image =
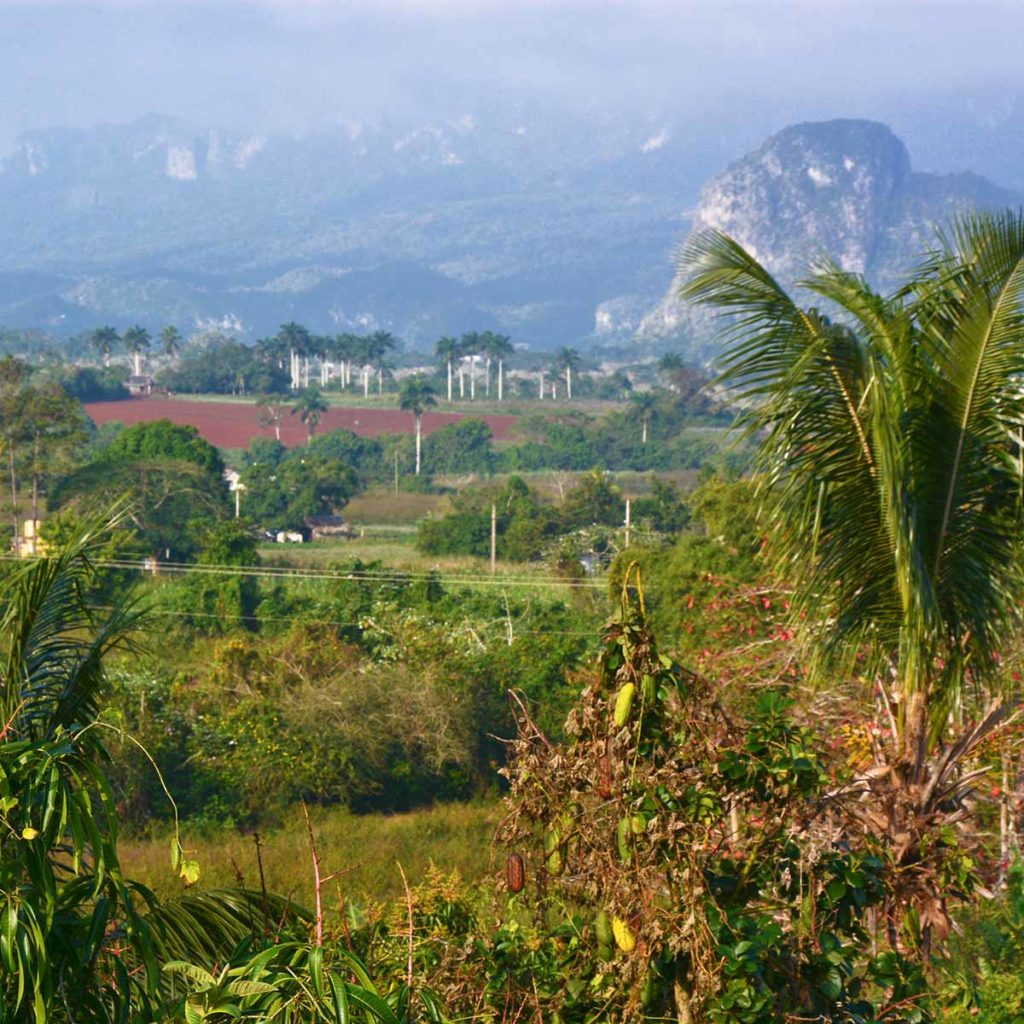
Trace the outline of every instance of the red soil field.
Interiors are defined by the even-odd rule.
[[[176,424],[195,426],[206,440],[221,448],[245,448],[257,436],[274,437],[273,427],[259,428],[257,407],[253,404],[205,402],[149,397],[85,404],[86,413],[98,425],[114,420],[129,425],[165,418]],[[413,433],[413,415],[398,410],[332,407],[321,417],[318,433],[341,428],[366,436],[388,433]],[[281,442],[290,447],[303,443],[307,437],[306,429],[297,415],[286,414],[281,423]],[[444,426],[468,417],[464,414],[427,412],[423,416],[423,432],[428,435]],[[506,439],[517,417],[509,415],[479,416],[489,424],[495,441]]]

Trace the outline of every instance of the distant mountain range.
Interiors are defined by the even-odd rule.
[[[25,134],[0,169],[0,325],[40,327],[65,334],[102,323],[227,329],[253,340],[292,318],[319,332],[387,328],[414,344],[428,344],[443,333],[498,329],[533,347],[641,340],[688,345],[695,357],[712,354],[706,330],[665,295],[672,276],[671,254],[691,226],[713,225],[733,233],[787,279],[822,249],[884,284],[894,279],[930,234],[930,223],[964,207],[1018,204],[1019,197],[973,175],[938,176],[914,173],[905,146],[884,126],[867,121],[835,121],[789,127],[699,188],[726,158],[722,140],[701,144],[668,121],[561,116],[551,111],[521,109],[418,126],[356,125],[298,138],[227,134],[158,117],[86,130],[49,130]]]

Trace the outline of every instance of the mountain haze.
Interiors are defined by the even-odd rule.
[[[0,168],[0,324],[71,332],[104,323],[227,329],[250,341],[292,318],[321,333],[387,328],[415,345],[470,329],[497,329],[535,347],[636,340],[684,346],[695,358],[712,359],[715,345],[706,325],[673,301],[671,255],[691,227],[717,227],[734,235],[789,284],[817,254],[829,253],[884,288],[898,278],[929,239],[933,224],[964,208],[1015,205],[1020,197],[971,174],[941,176],[914,172],[905,145],[881,123],[847,120],[800,124],[784,130],[710,179],[730,154],[730,135],[699,139],[679,121],[578,112],[520,103],[491,104],[435,122],[355,123],[301,136],[224,132],[154,115],[128,124],[26,132]]]

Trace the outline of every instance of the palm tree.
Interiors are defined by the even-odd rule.
[[[635,414],[640,418],[642,426],[642,444],[648,443],[649,423],[656,410],[657,404],[657,397],[652,391],[633,393],[630,397],[630,404]]]
[[[672,352],[667,352],[657,361],[657,373],[668,385],[671,389],[675,390],[676,378],[679,372],[684,369],[685,364],[682,358],[678,353]]]
[[[484,350],[487,361],[486,392],[489,398],[490,370],[492,360],[497,361],[498,373],[498,400],[503,401],[504,361],[514,352],[514,348],[509,337],[488,331],[484,335]]]
[[[378,385],[378,393],[383,394],[383,380],[387,355],[398,347],[398,340],[389,332],[382,330],[377,330],[368,338],[367,350],[370,363],[377,373]]]
[[[555,365],[559,370],[564,371],[566,382],[567,396],[568,400],[572,400],[572,375],[574,370],[578,370],[581,364],[581,358],[576,348],[564,347],[556,351],[554,359]]]
[[[172,359],[176,357],[180,351],[182,346],[182,336],[176,327],[172,325],[167,325],[162,329],[160,337],[163,353],[168,359]]]
[[[920,813],[940,796],[950,765],[940,757],[928,778],[927,759],[958,714],[968,681],[978,686],[993,678],[1000,647],[1019,617],[1017,597],[1024,586],[1020,549],[1024,468],[1024,215],[1008,214],[960,219],[906,286],[888,297],[875,293],[862,278],[825,263],[802,284],[819,300],[841,311],[842,323],[832,322],[816,308],[801,308],[742,246],[719,232],[701,233],[681,256],[682,297],[714,305],[733,316],[732,341],[725,355],[723,381],[744,408],[745,431],[760,439],[759,458],[770,550],[785,577],[799,583],[795,612],[814,625],[813,671],[849,667],[859,654],[858,672],[873,673],[880,687],[895,679],[894,717],[902,749],[899,777],[919,787]]]
[[[308,387],[300,391],[291,410],[292,414],[299,414],[301,422],[306,425],[308,438],[312,438],[324,412],[329,408],[327,404],[316,387]]]
[[[461,354],[461,348],[459,340],[449,336],[444,336],[435,343],[435,356],[446,366],[447,378],[447,402],[452,403],[453,379],[453,363],[457,361]]]
[[[105,326],[93,330],[89,336],[90,344],[99,352],[102,357],[104,367],[109,367],[111,354],[120,342],[120,337],[116,329],[110,326]]]
[[[134,325],[126,330],[123,339],[125,347],[132,357],[133,361],[133,372],[135,376],[141,376],[142,370],[142,359],[143,353],[149,350],[151,339],[148,331],[140,325]]]
[[[475,366],[483,345],[483,337],[478,331],[464,333],[460,340],[460,347],[462,358],[469,362],[470,400],[475,400]],[[460,364],[459,372],[460,388],[460,399],[464,397],[462,362]]]
[[[398,404],[400,409],[412,413],[414,417],[415,431],[415,474],[420,476],[421,468],[421,423],[422,415],[427,408],[436,405],[435,394],[432,384],[422,374],[404,379],[398,397]]]

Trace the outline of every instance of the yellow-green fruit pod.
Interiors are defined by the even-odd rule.
[[[564,869],[564,861],[561,853],[558,849],[554,849],[549,855],[546,863],[549,874],[553,876],[557,876],[561,875]]]
[[[603,909],[597,915],[595,919],[595,933],[599,945],[610,947],[614,941],[614,936],[609,915]]]
[[[617,829],[617,848],[620,859],[623,863],[630,861],[632,851],[630,842],[631,832],[630,820],[627,818],[622,818],[618,824]]]
[[[641,835],[646,831],[647,821],[643,814],[634,814],[629,818],[631,832],[635,835]]]
[[[612,927],[614,939],[617,946],[621,951],[628,954],[634,951],[636,947],[636,940],[627,923],[618,917],[612,918]]]
[[[617,696],[615,704],[613,721],[616,728],[622,728],[628,722],[635,694],[635,685],[632,683],[626,683],[620,690]]]
[[[545,834],[544,841],[544,848],[546,855],[554,852],[561,844],[561,834],[557,829],[553,829]]]
[[[645,706],[650,706],[654,701],[656,697],[657,687],[655,677],[649,674],[645,674],[642,678],[642,696]]]
[[[644,982],[641,998],[641,1003],[644,1008],[648,1008],[653,1003],[657,993],[657,973],[653,970],[649,970]]]

